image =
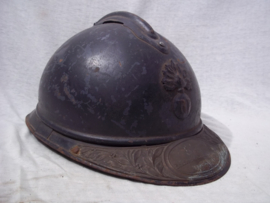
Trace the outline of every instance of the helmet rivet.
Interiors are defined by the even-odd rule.
[[[163,42],[159,42],[159,44],[161,47],[165,47],[164,43]]]

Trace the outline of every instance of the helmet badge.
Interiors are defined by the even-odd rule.
[[[180,63],[176,63],[172,60],[171,60],[167,63],[166,63],[162,71],[163,75],[162,83],[165,90],[168,91],[173,92],[176,94],[175,95],[172,102],[174,113],[177,118],[182,119],[186,118],[189,114],[191,109],[191,101],[189,97],[186,92],[192,90],[190,78],[187,72]]]

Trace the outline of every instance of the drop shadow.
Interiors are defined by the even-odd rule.
[[[222,140],[226,145],[229,148],[231,145],[233,138],[232,132],[231,132],[229,128],[228,128],[223,124],[214,118],[205,113],[201,113],[201,118],[204,124],[217,134]]]

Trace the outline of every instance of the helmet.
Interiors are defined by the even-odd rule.
[[[204,125],[200,119],[201,107],[201,99],[199,87],[194,73],[188,62],[178,49],[168,40],[153,30],[149,24],[136,15],[126,12],[114,12],[103,17],[92,27],[77,34],[64,43],[54,54],[49,61],[42,75],[39,88],[39,99],[36,109],[26,117],[26,123],[31,132],[46,145],[72,159],[87,166],[113,175],[149,183],[167,185],[194,185],[207,183],[216,180],[226,173],[230,165],[230,155],[228,149],[218,136]]]

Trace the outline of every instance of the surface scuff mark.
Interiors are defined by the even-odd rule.
[[[132,103],[129,99],[127,102],[128,103],[128,107],[124,110],[123,114],[126,115],[130,114],[129,113],[130,107]]]
[[[134,91],[139,87],[139,85],[135,85],[137,86],[127,94],[124,96],[127,97]]]
[[[147,112],[149,116],[151,112],[152,114],[153,108],[151,103],[147,103],[145,98],[144,101],[144,108]]]

